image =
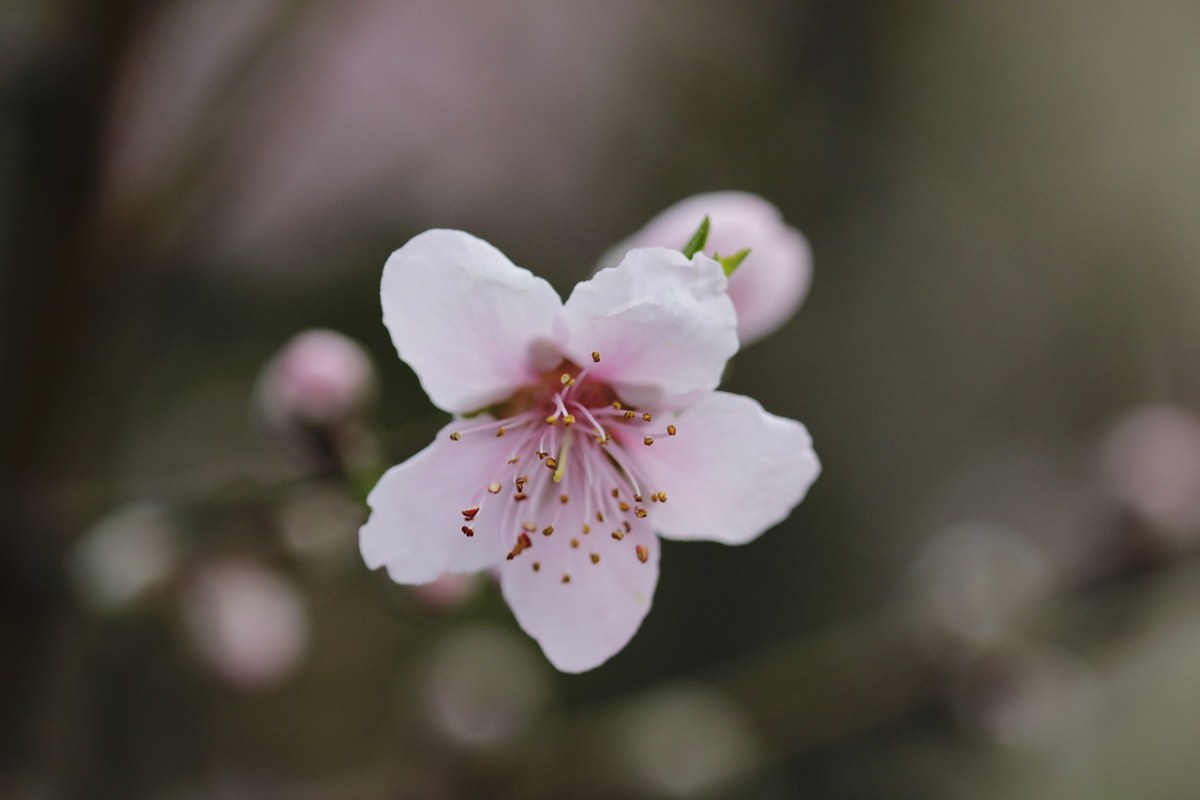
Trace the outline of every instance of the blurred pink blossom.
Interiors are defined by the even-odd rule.
[[[186,634],[197,653],[207,664],[231,683],[249,689],[269,687],[283,680],[297,668],[308,646],[309,622],[306,607],[297,587],[287,578],[249,561],[230,560],[201,567],[186,590],[183,600],[183,620]]]
[[[295,335],[264,368],[257,390],[258,405],[265,418],[277,426],[286,427],[292,424],[321,426],[338,423],[360,412],[374,396],[375,376],[372,362],[363,348],[352,340],[334,331],[317,329]]]
[[[743,346],[763,338],[787,322],[806,297],[812,278],[812,255],[808,242],[799,231],[785,223],[779,210],[763,198],[745,192],[728,191],[697,195],[676,203],[649,221],[646,225],[607,254],[601,264],[607,266],[617,263],[626,250],[639,247],[665,247],[678,249],[684,246],[707,214],[712,224],[705,251],[728,256],[749,247],[752,252],[730,278],[728,290],[738,315],[738,336]]]
[[[446,573],[431,582],[410,587],[410,594],[422,605],[433,611],[449,611],[459,607],[471,599],[478,592],[479,582],[477,576],[452,573]]]

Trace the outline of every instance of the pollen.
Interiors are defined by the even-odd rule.
[[[600,353],[597,351],[593,351],[591,355],[592,359],[594,363],[600,363]]]
[[[643,439],[643,444],[646,446],[651,446],[654,442],[654,438],[648,436]]]
[[[676,436],[677,432],[676,426],[672,424],[669,424],[666,429],[669,436]]]
[[[457,441],[461,440],[462,436],[460,432],[455,431],[455,432],[450,433],[449,438],[453,441]]]
[[[646,563],[649,557],[648,549],[643,545],[638,544],[635,549],[636,556],[641,563]]]
[[[480,510],[480,506],[474,506],[474,507],[463,510],[462,513],[463,516],[466,521],[472,521],[476,516]]]
[[[467,525],[463,525],[461,528],[462,533],[468,537],[474,537],[474,529]]]
[[[622,530],[614,530],[611,534],[612,538],[617,541],[620,541],[624,538],[625,534]]]
[[[494,482],[488,486],[488,492],[492,494],[498,494],[501,490],[501,484]]]
[[[553,526],[546,526],[542,531],[543,535],[548,537],[552,535],[555,530]]]

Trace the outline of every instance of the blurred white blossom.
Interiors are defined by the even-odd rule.
[[[163,583],[171,576],[180,559],[180,539],[166,511],[157,505],[144,502],[135,502],[116,509],[98,521],[80,537],[70,556],[70,573],[74,590],[81,601],[93,610],[103,613],[118,611],[136,600],[146,592]]]

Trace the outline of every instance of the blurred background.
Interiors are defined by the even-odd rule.
[[[0,458],[0,797],[9,798],[1194,798],[1200,774],[1200,7],[1189,0],[1015,0],[1011,2],[515,3],[5,0],[0,6]],[[380,319],[377,287],[387,253],[429,226],[471,230],[567,292],[609,247],[681,197],[721,188],[761,193],[810,238],[816,260],[811,294],[790,324],[736,356],[726,386],[810,427],[825,471],[793,517],[748,547],[666,543],[656,604],[633,643],[599,670],[558,675],[516,624],[488,579],[450,579],[416,591],[366,571],[356,551],[365,493],[380,470],[420,449],[444,421],[394,352]]]

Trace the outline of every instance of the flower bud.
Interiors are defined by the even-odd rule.
[[[331,330],[315,329],[294,336],[267,365],[260,376],[257,394],[259,409],[268,421],[280,427],[320,427],[339,423],[359,413],[372,399],[375,388],[375,376],[373,366],[365,350],[353,340]]]
[[[748,247],[751,251],[730,278],[728,290],[738,315],[738,333],[742,346],[762,338],[782,326],[795,312],[807,294],[811,280],[812,256],[808,242],[799,231],[785,223],[778,209],[761,197],[743,192],[717,192],[690,197],[670,207],[652,219],[639,231],[606,254],[601,263],[602,267],[615,265],[628,250],[640,247],[667,247],[681,250],[707,214],[711,228],[703,251],[729,257]]]
[[[179,537],[165,510],[149,503],[137,502],[118,508],[95,523],[77,542],[70,556],[70,573],[73,589],[80,600],[92,610],[101,613],[114,613],[126,609],[144,595],[165,583],[173,573],[180,559]]]

